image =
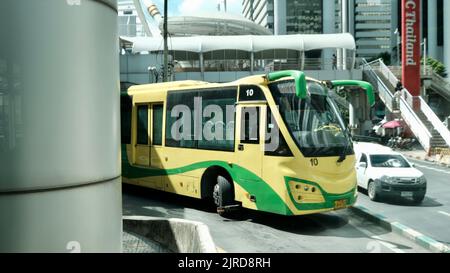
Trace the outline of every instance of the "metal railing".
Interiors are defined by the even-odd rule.
[[[430,77],[431,75],[432,84],[433,84],[437,85],[442,93],[442,97],[443,95],[446,99],[450,99],[450,82],[448,81],[438,74],[431,69],[428,69],[429,73]]]
[[[380,98],[391,111],[393,110],[392,104],[394,99],[392,93],[386,85],[374,71],[374,67],[379,70],[382,75],[395,87],[398,81],[398,80],[385,64],[384,64],[381,59],[368,63],[364,60],[362,64],[363,70],[376,84],[375,86],[379,93]],[[399,106],[402,118],[407,124],[425,150],[429,151],[431,147],[431,142],[432,134],[416,114],[406,100],[402,97],[399,102]],[[404,93],[408,93],[406,89]]]
[[[373,66],[379,66],[379,61],[377,60],[369,63],[365,60],[363,60],[362,65],[363,70],[370,79],[371,84],[378,90],[380,99],[384,102],[385,106],[391,111],[393,111],[393,96],[389,89],[373,70]]]
[[[424,69],[421,69],[421,76],[422,78],[426,78],[430,80],[432,85],[437,86],[438,90],[441,94],[441,95],[447,99],[450,99],[450,82],[435,72],[432,68],[428,66]],[[397,66],[389,66],[389,70],[398,78],[401,77],[401,67]]]
[[[420,104],[420,110],[424,113],[428,120],[433,126],[433,127],[441,136],[445,140],[446,144],[450,146],[450,132],[448,129],[429,106],[423,98],[419,96]],[[433,83],[439,85],[442,91],[446,91],[450,94],[450,83],[443,78],[432,70],[429,66],[424,72],[422,69],[422,76],[430,76]],[[406,89],[405,96],[407,101],[410,106],[413,98],[411,94]],[[401,74],[401,70],[399,67],[395,67],[395,72],[391,72],[392,76],[396,72]],[[381,60],[381,66],[383,70],[392,70],[384,65]]]

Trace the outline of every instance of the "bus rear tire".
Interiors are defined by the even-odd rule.
[[[232,185],[230,181],[224,177],[219,175],[217,178],[217,183],[214,187],[213,192],[213,196],[214,202],[218,209],[218,214],[222,216],[226,216],[230,215],[230,211],[224,210],[222,208],[229,206],[235,205],[236,204],[234,200],[234,193]]]

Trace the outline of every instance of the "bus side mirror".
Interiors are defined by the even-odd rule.
[[[373,89],[373,86],[369,83],[364,81],[352,80],[333,80],[332,82],[331,80],[332,87],[345,86],[357,86],[362,88],[366,91],[369,104],[372,108],[375,104],[375,97]]]
[[[366,169],[367,167],[367,163],[365,162],[360,162],[358,165],[359,168]]]
[[[303,99],[307,97],[307,90],[306,77],[304,73],[305,72],[293,70],[287,70],[285,71],[281,71],[269,73],[267,76],[268,81],[275,81],[279,79],[287,77],[291,77],[294,78],[296,91],[296,95],[301,99]]]

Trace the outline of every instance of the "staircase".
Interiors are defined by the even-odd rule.
[[[448,101],[450,101],[450,82],[435,72],[433,70],[431,67],[427,67],[427,69],[423,70],[421,70],[421,76],[425,81],[431,89],[432,89],[441,96]],[[401,74],[401,67],[397,66],[389,66],[389,68],[396,77],[401,80],[402,75]]]
[[[449,147],[446,142],[445,140],[438,131],[434,128],[433,124],[429,121],[426,115],[421,111],[417,111],[416,113],[419,118],[424,124],[427,129],[431,132],[431,139],[430,144],[432,149],[439,148],[447,148]]]
[[[414,111],[411,107],[412,95],[404,88],[403,96],[400,101],[400,109],[394,109],[393,100],[393,95],[398,78],[392,72],[380,59],[370,63],[363,61],[362,67],[363,69],[363,75],[365,80],[371,82],[374,87],[379,93],[380,98],[391,112],[396,112],[400,114],[403,119],[408,125],[422,146],[429,154],[433,154],[442,149],[449,149],[450,145],[450,132],[438,118],[424,100],[420,98],[421,103],[420,110]]]

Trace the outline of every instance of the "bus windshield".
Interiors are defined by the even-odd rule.
[[[328,95],[328,89],[323,85],[313,81],[307,81],[308,98],[300,99],[296,94],[294,81],[290,80],[269,83],[270,90],[278,107],[284,121],[294,140],[305,157],[343,156],[342,154],[348,155],[353,154],[351,142],[337,107],[333,101]]]

